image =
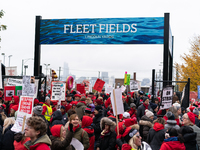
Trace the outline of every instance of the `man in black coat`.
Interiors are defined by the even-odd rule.
[[[151,111],[152,111],[151,106],[149,104],[149,98],[148,97],[144,97],[143,100],[143,104],[142,104],[138,107],[137,114],[137,121],[139,122],[142,116],[145,115],[145,110],[147,110],[147,109]]]
[[[97,105],[94,110],[94,113],[95,117],[93,119],[93,124],[92,125],[94,129],[95,139],[95,144],[97,142],[99,138],[101,133],[100,122],[103,117],[102,111],[103,113],[103,108],[101,106]]]
[[[124,112],[125,112],[130,109],[130,108],[126,102],[126,99],[123,95],[122,98],[124,108]]]
[[[136,107],[138,108],[140,105],[140,99],[144,100],[143,99],[144,92],[143,91],[139,91],[138,95],[139,93],[139,95],[136,100]]]

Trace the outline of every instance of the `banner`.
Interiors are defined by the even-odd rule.
[[[167,109],[172,106],[173,92],[173,87],[167,87],[163,89],[162,94],[162,99],[160,107],[161,110],[166,109]]]
[[[90,86],[89,88],[90,84],[90,80],[83,80],[82,85],[83,83],[85,87],[85,91],[89,91]]]
[[[138,89],[138,85],[137,81],[133,80],[130,80],[130,90],[131,92],[136,91],[140,90]]]
[[[5,67],[5,72],[6,76],[17,76],[17,66],[12,66],[14,67]]]
[[[52,90],[51,95],[51,100],[59,100],[60,98],[61,101],[65,101],[65,95],[66,87],[64,82],[62,81],[52,81],[51,86],[51,92]],[[64,87],[61,89],[61,88],[63,85]]]
[[[17,96],[21,96],[22,94],[22,86],[15,86],[15,95]]]
[[[4,89],[4,100],[7,101],[11,101],[12,100],[12,96],[15,95],[15,86],[5,86]]]
[[[31,76],[23,76],[22,85],[22,95],[25,96],[34,96],[35,92],[35,83],[31,83]]]
[[[3,89],[2,82],[2,73],[1,60],[0,61],[0,89]]]
[[[124,106],[122,100],[122,92],[121,88],[117,89],[114,89],[115,91],[116,107],[117,109],[117,116],[119,114],[123,114],[124,112]],[[111,102],[113,110],[114,116],[116,116],[115,109],[115,104],[113,90],[111,93]]]
[[[197,86],[198,92],[198,99],[200,99],[200,86]]]
[[[164,44],[164,17],[140,17],[138,18],[102,18],[72,19],[42,19],[40,26],[40,44]]]
[[[17,133],[19,132],[23,132],[25,128],[25,124],[27,119],[32,116],[33,105],[34,101],[33,97],[21,96],[20,99],[19,107],[18,109],[17,118],[14,125],[11,129],[13,131]]]
[[[189,94],[191,94],[187,91],[189,91],[189,84],[187,83],[184,88],[183,91],[182,98],[180,99],[182,99],[181,103],[181,107],[184,107],[186,109],[188,106],[189,108]]]
[[[76,84],[76,90],[82,94],[83,94],[87,93],[85,91],[85,85],[83,84]]]
[[[20,79],[8,78],[7,81],[7,86],[22,86],[22,79]]]
[[[93,89],[99,92],[101,92],[105,83],[104,81],[98,78],[96,81],[94,86]]]

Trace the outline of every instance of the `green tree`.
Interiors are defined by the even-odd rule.
[[[183,61],[183,63],[181,64],[175,63],[176,67],[178,70],[178,77],[180,81],[187,81],[188,78],[190,78],[190,91],[197,91],[197,85],[200,85],[200,66],[199,68],[200,60],[200,36],[198,35],[197,37],[196,35],[190,43],[191,47],[189,53],[190,54],[185,54],[181,55],[181,57]],[[184,86],[184,84],[179,84],[180,88],[179,91],[183,90]]]
[[[7,26],[2,24],[0,24],[0,31],[8,29],[7,28]],[[3,17],[5,12],[2,10],[0,12],[0,18],[2,18]],[[1,36],[0,38],[0,43],[1,41]]]

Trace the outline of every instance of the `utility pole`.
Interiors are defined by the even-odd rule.
[[[98,77],[100,80],[100,71],[98,71],[99,73]]]
[[[62,71],[60,66],[59,69],[59,81],[60,79],[60,72]]]

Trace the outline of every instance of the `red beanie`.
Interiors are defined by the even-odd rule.
[[[136,124],[136,120],[134,119],[124,119],[123,122],[126,127],[128,127],[132,125]]]
[[[54,106],[58,104],[58,102],[56,101],[52,101],[52,103]]]
[[[132,128],[131,127],[127,127],[124,132],[122,136],[123,137],[124,137],[129,134],[129,133]]]
[[[189,108],[192,113],[195,108],[195,106],[190,106]]]
[[[15,105],[10,108],[16,111],[18,110],[18,105]]]
[[[102,100],[98,99],[95,101],[98,105],[102,105],[103,104]]]
[[[195,116],[192,112],[188,112],[187,114],[190,120],[194,125],[195,123]]]
[[[5,104],[4,104],[1,105],[4,107],[5,110],[6,106]]]
[[[77,94],[75,94],[74,97],[77,97],[81,98],[81,95]]]
[[[34,101],[34,105],[37,104],[39,104],[39,100],[35,98]]]
[[[60,137],[60,135],[61,127],[64,125],[58,124],[60,125],[55,125],[51,128],[51,132],[54,137]]]

